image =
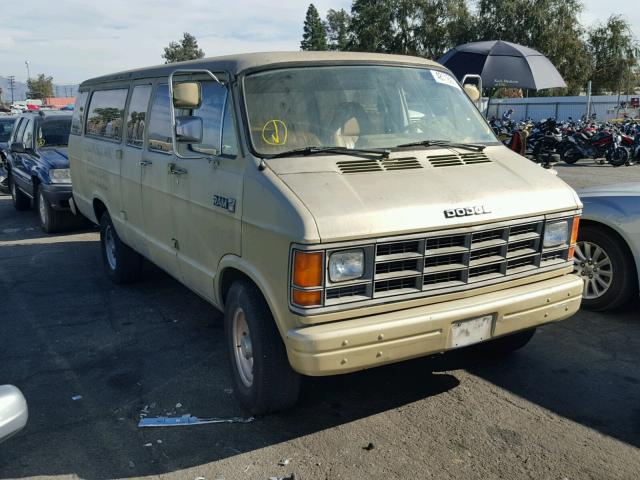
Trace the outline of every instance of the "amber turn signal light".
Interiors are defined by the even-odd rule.
[[[573,259],[575,251],[575,245],[577,242],[579,230],[580,219],[579,215],[573,218],[572,228],[569,252],[568,259],[571,260]]]
[[[292,296],[292,300],[294,304],[304,307],[317,306],[321,305],[321,291],[305,291],[293,289]]]
[[[293,276],[293,285],[300,287],[321,287],[323,275],[322,262],[323,256],[322,252],[309,252],[295,251],[294,255]]]

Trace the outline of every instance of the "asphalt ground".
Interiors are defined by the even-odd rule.
[[[614,313],[601,314],[582,311],[569,320],[541,328],[529,345],[505,360],[488,360],[471,351],[458,351],[344,376],[305,379],[300,404],[290,411],[257,419],[251,423],[139,429],[139,415],[191,414],[200,417],[234,417],[243,415],[234,399],[222,335],[221,316],[212,307],[155,267],[147,264],[142,282],[127,286],[113,286],[102,271],[97,231],[93,230],[48,236],[38,229],[35,212],[15,212],[8,196],[0,196],[0,384],[11,383],[21,388],[29,403],[30,417],[27,429],[0,445],[0,478],[62,478],[265,479],[293,474],[299,479],[636,479],[640,477],[640,301]],[[560,176],[578,187],[595,183],[640,180],[640,166],[616,168],[592,166],[587,162],[573,166],[556,166]]]

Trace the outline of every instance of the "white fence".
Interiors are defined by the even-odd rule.
[[[570,118],[579,119],[587,113],[587,96],[573,96],[571,97],[547,97],[504,99],[491,99],[488,108],[488,118],[501,118],[502,114],[510,108],[514,110],[511,118],[516,121],[521,121],[529,118],[534,121],[538,121],[547,118],[553,117],[560,121],[564,121]],[[623,108],[620,104],[630,105],[630,99],[626,95],[619,98],[615,96],[593,96],[591,102],[591,114],[596,114],[597,120],[606,120],[621,117],[626,113],[634,118],[640,113],[637,108]]]

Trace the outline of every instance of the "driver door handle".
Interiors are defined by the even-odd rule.
[[[179,167],[177,167],[175,163],[170,163],[169,166],[169,173],[173,175],[184,175],[188,173],[186,169]]]
[[[141,166],[147,166],[152,164],[153,162],[149,160],[143,160],[139,162],[140,167]]]

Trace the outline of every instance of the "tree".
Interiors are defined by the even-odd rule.
[[[327,13],[326,20],[326,28],[328,43],[329,50],[344,51],[349,49],[349,32],[351,19],[348,13],[343,9],[335,11],[337,10],[330,9]]]
[[[199,48],[196,38],[187,32],[183,32],[183,38],[178,42],[171,42],[168,47],[165,47],[162,56],[165,60],[166,64],[202,58],[205,56],[204,51]]]
[[[315,51],[323,51],[328,49],[325,26],[323,23],[318,11],[314,5],[310,4],[307,10],[303,28],[303,38],[301,42],[301,50],[306,51],[312,50]]]
[[[54,96],[53,91],[53,77],[50,76],[48,77],[43,74],[38,74],[37,78],[27,80],[27,86],[28,88],[27,97],[33,99],[42,99],[49,98]]]
[[[590,30],[588,36],[588,50],[592,59],[592,68],[593,94],[599,94],[606,92],[627,92],[632,93],[637,84],[638,46],[631,33],[630,24],[620,16],[611,16],[606,23],[597,25]]]
[[[394,37],[395,33],[393,28],[394,16],[394,11],[396,6],[397,0],[381,2],[377,0],[355,0],[352,5],[351,12],[351,22],[350,24],[351,36],[348,49],[357,51],[390,53],[394,51],[395,47]]]

